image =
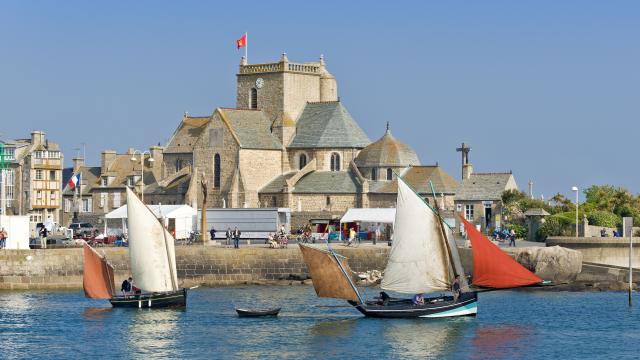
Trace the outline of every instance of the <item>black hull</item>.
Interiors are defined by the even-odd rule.
[[[187,289],[184,289],[173,292],[157,293],[146,293],[134,295],[123,296],[111,297],[110,302],[114,308],[169,308],[186,307]]]
[[[475,316],[477,312],[477,292],[462,293],[462,295],[455,303],[452,296],[448,296],[429,298],[425,298],[425,305],[414,305],[410,299],[403,299],[399,300],[393,299],[386,305],[379,304],[375,302],[358,303],[351,301],[348,302],[364,315],[368,317],[387,318],[416,318],[420,317],[429,318],[452,317],[463,316]]]
[[[277,309],[261,310],[254,310],[240,309],[236,309],[237,312],[240,317],[256,317],[273,316],[277,316],[281,308],[275,308]]]

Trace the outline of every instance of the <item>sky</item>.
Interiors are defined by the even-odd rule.
[[[370,1],[275,2],[151,1],[62,1],[0,1],[0,139],[27,138],[32,130],[42,130],[63,148],[67,167],[84,146],[87,164],[98,165],[101,150],[147,149],[151,145],[166,144],[186,110],[192,115],[210,115],[216,107],[235,107],[235,77],[242,52],[235,49],[235,42],[246,30],[249,35],[249,63],[276,62],[284,51],[292,62],[316,61],[323,53],[329,70],[337,79],[340,100],[373,141],[383,135],[387,120],[395,137],[413,147],[424,165],[438,162],[450,175],[460,179],[460,154],[454,150],[463,142],[471,145],[470,161],[477,172],[512,171],[521,190],[527,191],[529,179],[534,183],[534,196],[548,198],[558,192],[572,197],[571,186],[582,188],[595,184],[613,184],[640,193],[636,140],[640,133],[640,1],[535,1],[385,2],[377,5]]]

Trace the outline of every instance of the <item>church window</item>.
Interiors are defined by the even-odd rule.
[[[181,159],[176,159],[175,164],[176,172],[180,171],[183,167],[183,160]]]
[[[258,107],[258,96],[256,87],[251,89],[250,98],[250,108],[253,109],[257,109]]]
[[[331,198],[332,197],[328,196],[326,198],[326,206],[330,206],[331,204]]]
[[[330,167],[331,171],[340,171],[341,164],[340,161],[340,155],[337,153],[333,153],[331,156],[330,163]]]
[[[392,170],[391,168],[387,168],[386,173],[387,171],[386,179],[388,180],[392,180],[393,174]]]
[[[376,181],[377,179],[377,170],[376,168],[372,168],[371,171],[371,180]]]
[[[300,154],[299,159],[299,169],[303,169],[306,166],[307,162],[307,158],[306,154]]]
[[[221,168],[220,159],[220,155],[216,153],[214,157],[214,188],[219,188],[220,186],[220,176]]]

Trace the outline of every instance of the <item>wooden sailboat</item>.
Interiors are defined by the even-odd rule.
[[[464,291],[457,299],[444,293],[451,289],[455,277],[459,275],[462,289],[467,287],[463,269],[457,252],[457,248],[449,229],[445,227],[437,211],[433,209],[402,179],[398,176],[398,191],[394,229],[394,238],[383,280],[381,286],[383,290],[404,294],[418,294],[440,292],[441,295],[424,298],[424,304],[415,305],[411,299],[396,299],[366,301],[353,282],[347,260],[334,252],[330,247],[326,250],[300,244],[304,260],[309,269],[317,296],[345,299],[365,316],[389,318],[419,317],[430,318],[462,316],[474,316],[477,312],[477,291]],[[519,282],[516,286],[523,286]]]
[[[137,294],[125,294],[116,296],[113,284],[113,269],[111,268],[111,274],[109,296],[104,292],[98,292],[98,297],[86,295],[93,298],[108,298],[113,307],[149,308],[174,307],[186,307],[187,289],[179,289],[177,281],[174,241],[173,237],[162,225],[154,215],[131,190],[127,188],[127,209],[129,236],[129,250],[131,271],[135,285],[142,291]],[[87,258],[87,248],[85,248],[85,273],[84,278],[85,292],[95,286],[103,289],[106,285],[94,285],[103,281],[104,276],[96,281],[97,266],[91,266],[87,268],[88,259],[90,264],[97,261],[91,257]],[[111,266],[101,257],[102,267]],[[92,252],[96,256],[100,256]]]

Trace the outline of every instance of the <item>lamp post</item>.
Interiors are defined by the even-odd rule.
[[[136,157],[135,156],[136,154],[140,154],[141,174],[141,200],[144,204],[144,165],[145,155],[149,155],[149,162],[154,162],[154,160],[152,156],[151,155],[150,151],[144,151],[134,150],[133,155],[132,153],[131,161],[137,161]]]
[[[578,232],[578,215],[579,197],[579,190],[577,186],[573,186],[571,190],[575,192],[576,196],[576,226],[575,224],[576,232],[576,237],[577,239],[579,235]]]

